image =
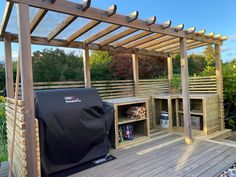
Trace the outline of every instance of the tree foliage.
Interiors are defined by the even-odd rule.
[[[78,56],[75,56],[74,53],[67,54],[62,50],[58,49],[54,50],[46,50],[46,49],[42,51],[37,51],[33,53],[32,59],[33,67],[33,71],[34,81],[37,82],[45,82],[60,81],[79,80],[83,80],[83,65],[82,58]]]
[[[213,45],[208,45],[204,50],[204,54],[207,64],[207,66],[215,66],[215,51],[213,47],[211,46]]]
[[[206,66],[207,66],[207,62],[204,56],[205,55],[194,54],[192,54],[188,56],[188,62],[189,74],[190,76],[197,75],[201,75],[201,74]],[[180,62],[180,56],[181,55],[177,54],[174,59],[173,64],[174,72],[175,74],[179,74],[181,73]]]
[[[91,79],[94,80],[108,80],[113,78],[113,72],[110,66],[112,62],[112,58],[109,54],[108,52],[102,51],[92,51],[90,57],[90,65]]]
[[[223,66],[223,80],[224,94],[225,112],[226,121],[226,125],[230,128],[236,129],[236,79],[235,81],[236,75],[236,59],[233,59],[232,61],[224,63]]]

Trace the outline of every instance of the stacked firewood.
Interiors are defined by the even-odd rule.
[[[127,114],[129,118],[134,119],[142,119],[146,118],[146,108],[143,106],[132,106],[127,110]]]

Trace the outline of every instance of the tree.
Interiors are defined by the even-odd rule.
[[[207,66],[207,62],[204,55],[194,54],[192,54],[188,56],[188,60],[189,74],[191,76],[196,75],[200,75],[203,71],[206,66]],[[180,56],[178,53],[174,58],[173,64],[174,72],[175,74],[179,74],[181,73],[180,62]]]
[[[33,53],[32,59],[33,67],[33,71],[34,81],[37,82],[45,82],[60,81],[79,80],[83,80],[83,65],[82,58],[74,55],[74,53],[67,54],[62,50],[58,49],[54,50],[46,50],[46,49],[42,51],[37,51]]]
[[[204,50],[204,55],[206,59],[208,67],[209,66],[215,66],[215,51],[213,47],[211,46],[213,45],[208,45]]]
[[[223,63],[222,67],[223,73],[223,79],[224,97],[225,110],[226,124],[227,128],[236,129],[236,80],[235,82],[236,74],[236,59],[233,59],[233,60],[229,62]]]
[[[112,62],[113,61],[111,56],[110,56],[108,52],[100,51],[92,51],[90,57],[90,68],[91,76],[92,80],[108,80],[113,78],[113,72],[110,66]]]

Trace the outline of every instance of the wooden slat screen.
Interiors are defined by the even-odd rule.
[[[140,95],[144,95],[161,94],[165,94],[166,92],[166,94],[170,92],[170,85],[168,79],[146,79],[144,80],[140,80],[139,83],[139,89]]]
[[[105,80],[103,81],[92,81],[92,87],[96,88],[98,91],[98,92],[103,99],[109,98],[113,98],[126,97],[134,96],[134,84],[133,80]],[[69,88],[83,88],[84,86],[84,82],[82,81],[68,81],[66,82],[35,82],[34,85],[34,89],[37,90],[50,89]]]
[[[189,87],[190,93],[195,94],[217,94],[217,89],[216,76],[208,76],[206,77],[191,77],[189,80]]]

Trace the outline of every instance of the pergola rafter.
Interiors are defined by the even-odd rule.
[[[87,24],[73,34],[66,39],[66,40],[68,44],[70,43],[84,34],[88,31],[95,27],[96,26],[102,22],[99,21],[93,20]]]
[[[136,40],[140,39],[147,36],[151,34],[151,32],[145,31],[143,32],[142,32],[136,35],[122,41],[118,42],[114,44],[114,47],[119,47],[132,42]]]
[[[167,45],[169,46],[164,46],[157,49],[154,51],[165,51],[174,49],[179,47],[179,45],[180,47],[179,42],[172,42],[174,43]],[[198,42],[191,40],[187,40],[187,42],[185,42],[189,45],[188,46],[194,43],[200,43],[197,41]]]
[[[56,37],[58,35],[66,28],[74,21],[78,18],[75,16],[70,16],[68,17],[60,24],[48,35],[48,41],[50,41]]]
[[[144,45],[136,46],[139,48],[143,48],[150,49],[150,48],[159,44],[161,44],[168,41],[175,39],[173,36],[165,36],[160,39],[152,41],[148,43],[142,44]]]
[[[0,36],[3,36],[5,32],[9,19],[11,14],[14,3],[12,2],[7,2],[6,4],[5,11],[3,17],[2,23],[0,29]]]
[[[39,24],[46,14],[47,14],[48,10],[44,9],[40,9],[38,13],[36,15],[32,21],[30,25],[30,32],[33,33],[33,32]]]

